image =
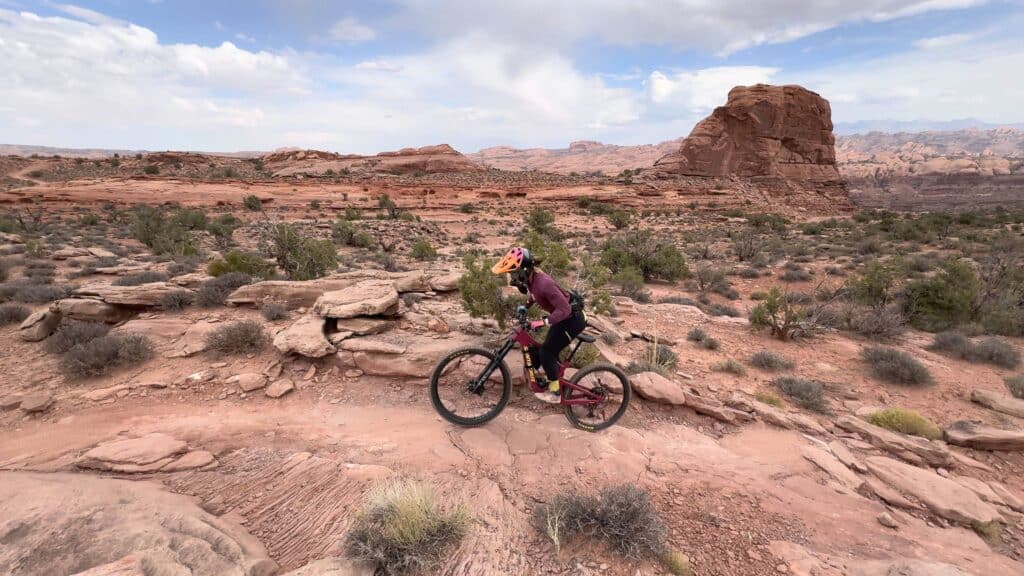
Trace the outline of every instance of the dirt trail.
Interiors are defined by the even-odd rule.
[[[922,557],[972,567],[987,574],[1019,574],[1022,566],[990,550],[974,533],[964,529],[938,529],[908,516],[898,533],[881,527],[874,518],[885,509],[880,503],[823,487],[825,477],[793,453],[806,441],[797,434],[754,426],[719,442],[684,425],[662,425],[644,432],[620,426],[598,435],[571,429],[560,414],[540,415],[513,407],[487,427],[457,430],[421,408],[327,405],[300,395],[259,409],[222,406],[120,404],[115,407],[87,409],[54,424],[28,423],[0,447],[2,468],[52,470],[67,467],[77,454],[99,441],[130,431],[132,437],[152,432],[164,432],[216,453],[221,463],[216,469],[155,475],[175,491],[198,496],[208,511],[238,518],[267,548],[271,556],[286,569],[334,553],[369,482],[396,473],[429,478],[442,494],[471,503],[480,527],[448,564],[445,573],[483,574],[515,566],[513,573],[536,573],[548,562],[530,550],[551,548],[528,525],[528,512],[556,486],[591,489],[613,482],[633,481],[650,489],[673,529],[672,542],[689,552],[700,574],[764,574],[777,562],[766,551],[773,541],[792,541],[838,563],[858,558]],[[614,556],[597,552],[600,560],[621,566]],[[627,566],[610,573],[634,574]],[[708,532],[717,524],[721,533]]]

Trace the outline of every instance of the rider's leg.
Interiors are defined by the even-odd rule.
[[[548,332],[547,338],[540,348],[541,363],[549,382],[556,382],[558,378],[558,372],[559,356],[562,350],[578,335],[586,328],[586,322],[581,315],[574,315],[551,327]]]

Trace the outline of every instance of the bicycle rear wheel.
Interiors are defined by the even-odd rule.
[[[593,364],[582,369],[570,378],[571,383],[599,397],[600,401],[594,404],[583,405],[575,404],[565,404],[565,415],[574,426],[583,430],[594,432],[605,429],[615,424],[624,414],[631,398],[631,386],[628,376],[618,367],[608,364]],[[586,397],[585,395],[566,386],[563,390],[563,400],[572,400]]]
[[[438,413],[447,421],[462,426],[477,426],[492,420],[503,410],[509,401],[511,390],[511,378],[508,369],[503,360],[496,359],[493,352],[480,348],[467,347],[455,350],[442,359],[434,369],[430,379],[430,390],[431,400]]]

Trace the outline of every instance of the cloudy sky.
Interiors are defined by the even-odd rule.
[[[90,0],[71,5],[42,0],[0,0],[0,142],[54,146],[232,151],[296,146],[361,153],[446,142],[466,152],[493,145],[563,147],[573,140],[591,139],[620,144],[652,143],[683,136],[738,84],[801,83],[831,100],[835,122],[974,118],[993,123],[1024,122],[1024,0],[433,0],[348,1],[284,0]]]

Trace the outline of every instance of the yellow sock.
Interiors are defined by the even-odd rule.
[[[559,391],[559,385],[558,381],[553,381],[548,384],[548,391],[554,393],[560,392]]]

